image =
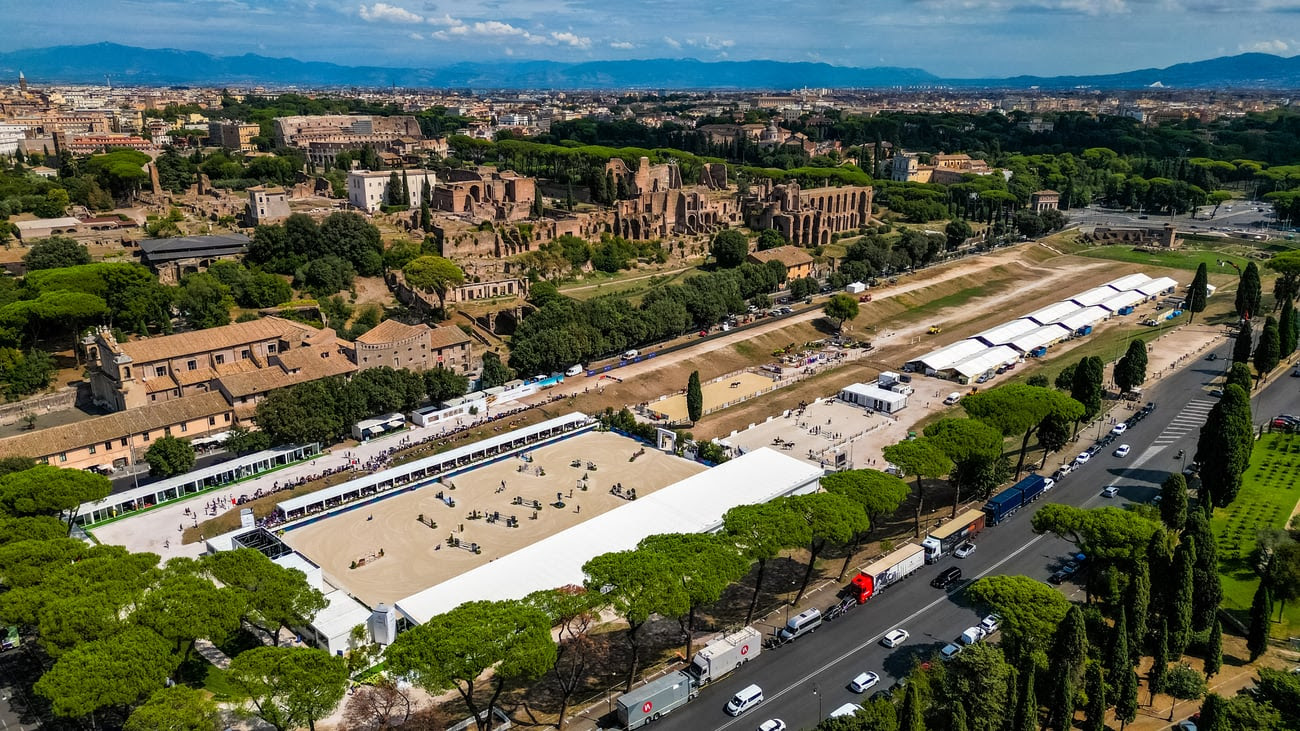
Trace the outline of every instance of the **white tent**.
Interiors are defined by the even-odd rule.
[[[1089,326],[1095,326],[1109,318],[1112,314],[1107,310],[1099,306],[1095,306],[1082,309],[1062,319],[1059,323],[1074,332]]]
[[[955,374],[970,379],[1001,366],[1019,362],[1021,354],[1009,346],[1001,345],[990,348],[985,351],[959,363],[955,364],[950,368]]]
[[[1018,337],[1039,327],[1039,323],[1023,318],[1005,323],[989,329],[974,336],[990,346],[1008,344]]]
[[[1140,273],[1136,273],[1121,277],[1106,283],[1104,286],[1109,286],[1121,292],[1128,291],[1133,289],[1140,285],[1150,282],[1152,278],[1145,274]]]
[[[1025,317],[1041,325],[1048,325],[1059,321],[1083,308],[1074,302],[1066,300],[1048,306],[1029,314]]]
[[[1173,291],[1178,285],[1177,281],[1169,277],[1161,277],[1134,288],[1148,297],[1152,297]]]
[[[916,366],[920,366],[928,374],[946,370],[954,364],[985,350],[988,346],[978,340],[972,339],[966,339],[950,344],[908,363],[913,366],[913,370],[917,370]]]
[[[1088,307],[1096,305],[1118,294],[1118,290],[1106,285],[1102,285],[1082,292],[1070,298],[1071,301],[1084,307]]]
[[[1127,290],[1120,293],[1109,299],[1099,303],[1099,306],[1112,312],[1117,312],[1121,309],[1127,307],[1133,307],[1145,301],[1147,297],[1140,292],[1133,290]]]
[[[1072,332],[1063,325],[1058,323],[1050,325],[1042,326],[1020,336],[1007,345],[1022,353],[1028,353],[1037,348],[1053,345],[1069,337]]]

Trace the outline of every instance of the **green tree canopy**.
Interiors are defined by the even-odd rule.
[[[1078,421],[1084,415],[1084,405],[1067,395],[1051,389],[1018,384],[1010,384],[963,397],[961,404],[971,416],[997,429],[1005,437],[1022,436],[1022,443],[1016,471],[1017,477],[1023,471],[1025,456],[1029,441],[1047,414],[1055,414],[1061,418],[1070,421]]]
[[[144,455],[145,461],[150,465],[150,475],[157,477],[167,477],[185,473],[193,469],[196,461],[195,450],[189,441],[168,435],[154,441]]]
[[[60,236],[52,236],[35,242],[23,257],[23,263],[28,271],[58,268],[90,264],[91,258],[87,247],[74,239]]]
[[[1290,299],[1300,299],[1300,251],[1290,250],[1277,253],[1265,263],[1265,267],[1277,273],[1278,277],[1275,283],[1274,297],[1279,301]]]
[[[419,685],[433,692],[454,688],[465,702],[474,718],[487,713],[478,723],[480,730],[489,728],[492,711],[507,682],[527,682],[541,677],[555,661],[557,649],[551,634],[551,622],[545,613],[525,603],[513,600],[496,602],[482,601],[468,602],[398,636],[386,653],[388,667],[396,674],[413,676]],[[486,700],[476,688],[476,681],[489,669],[493,670]]]
[[[92,715],[98,710],[114,706],[132,706],[163,687],[164,681],[179,664],[179,657],[171,651],[168,642],[147,628],[133,626],[110,638],[93,640],[79,644],[60,657],[54,664],[34,685],[35,692],[50,701],[55,715],[71,718],[81,718]]]
[[[582,568],[587,577],[585,584],[588,590],[601,592],[607,597],[613,610],[627,622],[626,634],[631,652],[628,672],[625,678],[625,689],[630,690],[638,669],[642,639],[639,632],[651,615],[679,616],[689,611],[689,600],[682,590],[675,566],[661,554],[654,552],[633,550],[607,553],[593,557]]]
[[[1210,410],[1206,423],[1202,426],[1197,444],[1196,461],[1200,466],[1202,501],[1208,496],[1215,506],[1224,507],[1234,500],[1242,482],[1242,477],[1248,465],[1253,445],[1253,428],[1249,397],[1245,391],[1235,384],[1225,386],[1224,394]]]
[[[842,292],[832,295],[823,307],[823,314],[834,323],[837,331],[841,330],[844,323],[857,317],[859,313],[859,305],[857,300],[847,293]]]
[[[924,509],[924,490],[922,481],[924,477],[938,478],[948,474],[953,468],[953,462],[939,445],[938,440],[923,436],[884,447],[883,454],[885,459],[899,468],[903,476],[915,477],[916,491],[915,530],[917,539],[921,537],[921,529],[920,518]]]
[[[1208,297],[1208,276],[1206,262],[1201,262],[1197,269],[1189,288],[1186,307],[1189,313],[1189,323],[1196,313],[1204,311]]]
[[[1033,530],[1038,533],[1052,533],[1074,544],[1092,560],[1112,560],[1119,561],[1142,560],[1144,551],[1153,534],[1162,529],[1161,525],[1134,512],[1115,507],[1087,509],[1059,503],[1049,503],[1038,510],[1032,518]]]
[[[1238,288],[1235,301],[1236,311],[1239,317],[1250,318],[1259,314],[1262,301],[1262,288],[1258,266],[1254,261],[1250,261],[1240,275]]]
[[[203,558],[203,570],[209,575],[242,596],[245,609],[243,620],[277,641],[282,630],[288,627],[310,623],[316,614],[328,606],[328,602],[321,593],[310,585],[302,572],[280,566],[258,551],[251,549],[237,549],[208,555]]]
[[[231,661],[227,674],[230,683],[255,715],[279,731],[289,731],[304,725],[314,731],[316,721],[329,715],[344,697],[348,681],[345,660],[315,648],[257,647],[240,653]]]
[[[780,498],[771,502],[732,507],[723,517],[724,530],[746,556],[757,564],[755,586],[746,616],[746,624],[751,621],[762,589],[766,563],[777,557],[782,550],[807,545],[811,540],[811,529],[798,513],[788,508],[788,499]],[[847,487],[836,485],[826,490],[855,499]]]
[[[995,466],[1002,461],[1003,441],[1001,433],[995,428],[981,421],[965,418],[945,418],[926,426],[923,433],[935,443],[954,464],[948,480],[955,487],[952,514],[955,518],[957,507],[961,501],[963,491],[987,486],[986,476],[991,472],[996,473]]]
[[[217,731],[220,715],[216,704],[206,692],[181,685],[176,685],[157,690],[151,694],[146,702],[134,709],[124,725],[124,731]]]
[[[1278,323],[1272,315],[1267,315],[1253,358],[1254,365],[1261,378],[1266,377],[1278,365],[1281,355],[1281,341]]]
[[[1070,606],[1070,602],[1059,592],[1048,585],[1025,576],[988,576],[973,583],[965,591],[973,603],[996,613],[1002,617],[1002,633],[1010,654],[1015,655],[1025,651],[1044,651]]]
[[[435,294],[438,298],[440,309],[445,309],[445,299],[449,290],[465,282],[464,272],[451,260],[439,256],[425,255],[416,258],[407,263],[402,270],[408,284],[415,289]]]
[[[688,418],[692,423],[697,423],[703,414],[703,403],[702,388],[698,369],[691,372],[688,381],[686,392],[686,399]]]
[[[735,229],[727,228],[714,235],[710,248],[710,252],[720,268],[727,269],[739,266],[744,262],[749,252],[749,242],[743,233]]]
[[[1114,370],[1114,377],[1117,387],[1123,392],[1129,391],[1145,382],[1147,375],[1148,356],[1146,343],[1135,338],[1129,344],[1126,354],[1117,363]]]

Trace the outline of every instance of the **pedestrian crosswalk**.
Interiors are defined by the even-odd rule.
[[[1165,429],[1152,443],[1152,447],[1166,446],[1173,443],[1190,432],[1197,431],[1204,425],[1213,406],[1215,401],[1204,399],[1196,399],[1191,401],[1179,412]]]

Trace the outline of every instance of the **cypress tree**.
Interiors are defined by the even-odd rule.
[[[693,372],[689,375],[686,397],[688,416],[689,420],[693,423],[697,422],[703,415],[702,389],[698,370]]]
[[[1193,569],[1193,616],[1192,629],[1197,632],[1203,632],[1216,622],[1217,610],[1222,598],[1222,592],[1218,569],[1217,547],[1208,519],[1203,511],[1194,511],[1187,522],[1187,531],[1195,541],[1196,553]]]
[[[1112,641],[1106,660],[1106,670],[1113,675],[1117,673],[1122,669],[1131,665],[1131,656],[1128,645],[1128,636],[1127,609],[1121,605],[1119,609],[1119,614],[1112,632]]]
[[[1105,716],[1107,707],[1106,692],[1105,684],[1101,665],[1095,661],[1088,664],[1086,687],[1087,700],[1086,713],[1087,718],[1084,727],[1085,731],[1105,731]]]
[[[949,731],[968,731],[967,715],[964,705],[960,700],[955,700],[950,715]]]
[[[1292,299],[1288,297],[1282,306],[1278,324],[1280,344],[1280,353],[1282,358],[1288,357],[1297,349],[1296,331],[1297,333],[1296,311]]]
[[[1069,672],[1056,672],[1053,690],[1053,704],[1050,710],[1049,722],[1052,727],[1064,731],[1068,731],[1072,728],[1075,709],[1075,685]]]
[[[1154,642],[1153,657],[1152,665],[1148,675],[1148,687],[1151,697],[1148,705],[1152,705],[1156,694],[1163,692],[1168,668],[1168,631],[1165,620],[1162,619],[1158,627]]]
[[[410,199],[410,191],[409,182],[406,169],[403,167],[401,179],[401,184],[402,200],[400,205],[409,205]]]
[[[432,222],[430,206],[426,198],[421,204],[420,217],[420,228],[426,232],[432,229]]]
[[[395,170],[390,176],[386,192],[387,204],[396,206],[403,203],[401,196],[402,192],[401,182]]]
[[[1146,345],[1144,341],[1136,340],[1131,341],[1125,354],[1116,364],[1113,375],[1116,385],[1121,391],[1126,392],[1140,385],[1146,380],[1147,374],[1148,358]]]
[[[1176,662],[1181,658],[1190,640],[1192,629],[1195,549],[1195,539],[1185,533],[1175,553],[1174,593],[1167,612],[1168,624],[1168,651],[1170,660]]]
[[[920,695],[920,690],[918,682],[909,682],[905,689],[903,701],[899,716],[899,731],[925,731],[924,714],[924,703]]]
[[[1250,623],[1247,640],[1247,645],[1252,663],[1266,651],[1269,636],[1272,602],[1271,593],[1267,583],[1267,579],[1262,579],[1253,598],[1250,614]]]
[[[1038,706],[1035,690],[1035,679],[1036,669],[1033,660],[1027,656],[1024,669],[1021,673],[1022,683],[1011,731],[1038,731]]]
[[[536,193],[530,210],[531,217],[540,218],[544,216],[544,204],[543,197],[540,193]]]
[[[1138,696],[1139,682],[1137,674],[1132,666],[1125,666],[1119,670],[1113,679],[1116,717],[1121,723],[1121,731],[1127,723],[1135,720],[1139,702]]]
[[[1208,296],[1208,276],[1206,263],[1202,262],[1198,267],[1190,286],[1187,301],[1185,306],[1189,313],[1189,324],[1194,318],[1195,314],[1203,311],[1206,307]]]
[[[1290,320],[1291,324],[1291,333],[1289,342],[1293,344],[1293,352],[1296,348],[1300,348],[1300,312],[1294,307],[1292,307]]]
[[[1136,665],[1143,652],[1147,630],[1151,588],[1149,569],[1146,561],[1135,561],[1126,599],[1129,634],[1128,643],[1130,656],[1128,666]]]
[[[1254,365],[1260,378],[1266,377],[1279,363],[1281,356],[1281,346],[1279,326],[1273,315],[1268,315],[1265,320],[1264,326],[1254,354]]]
[[[1221,625],[1216,615],[1209,629],[1206,645],[1204,671],[1207,678],[1212,677],[1222,668],[1222,636]]]
[[[1161,502],[1159,507],[1162,519],[1168,529],[1172,531],[1178,531],[1182,530],[1187,521],[1187,509],[1188,501],[1186,481],[1183,475],[1179,473],[1172,473],[1161,486]]]
[[[572,182],[568,184],[566,195],[565,204],[566,209],[570,211],[574,210],[576,206],[576,200],[574,196]]]
[[[1236,313],[1241,317],[1251,317],[1260,311],[1262,299],[1262,286],[1258,266],[1252,261],[1247,264],[1239,279],[1239,285],[1235,301]]]
[[[1233,731],[1226,712],[1227,708],[1225,700],[1216,693],[1208,693],[1204,700],[1200,712],[1200,718],[1196,721],[1198,731]]]
[[[1249,320],[1244,320],[1241,324],[1239,332],[1234,342],[1232,361],[1236,363],[1250,364],[1250,356],[1253,349],[1253,336],[1251,324]]]

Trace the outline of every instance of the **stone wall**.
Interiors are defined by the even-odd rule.
[[[74,408],[77,397],[77,388],[63,388],[58,391],[15,402],[0,404],[0,425],[7,425],[19,422],[26,414],[34,414],[38,415]]]

